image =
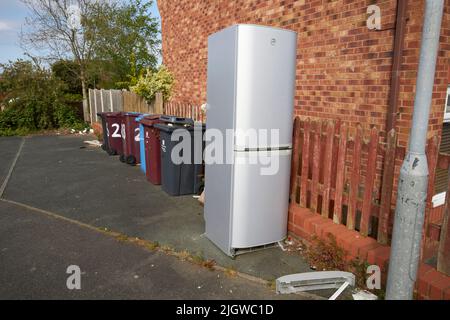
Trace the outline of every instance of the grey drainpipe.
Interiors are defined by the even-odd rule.
[[[396,123],[398,112],[398,104],[400,81],[400,76],[405,33],[407,16],[406,15],[408,0],[397,0],[397,7],[396,22],[393,54],[393,61],[391,75],[390,89],[388,109],[386,123],[386,138],[388,132],[396,127]]]

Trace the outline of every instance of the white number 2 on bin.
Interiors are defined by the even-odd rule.
[[[119,132],[120,127],[119,124],[115,123],[111,125],[113,126],[111,127],[115,128],[115,129],[112,135],[113,138],[119,138],[122,136],[119,133]]]
[[[135,131],[135,141],[138,142],[140,141],[140,128],[136,128]]]

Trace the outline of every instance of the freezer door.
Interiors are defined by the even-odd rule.
[[[282,146],[292,147],[292,124],[294,100],[296,65],[296,33],[288,30],[254,25],[238,25],[237,71],[235,125],[236,133],[235,150],[242,150],[248,148],[253,149],[257,147]],[[257,146],[247,139],[245,133],[249,129],[279,129],[279,143],[259,141]]]
[[[268,152],[261,151],[235,152],[235,158],[236,162],[234,166],[233,181],[232,234],[232,248],[246,248],[273,243],[284,239],[287,234],[287,228],[291,150],[279,150]],[[261,175],[263,168],[266,168],[269,160],[275,168],[278,162],[278,170],[274,170],[272,175]]]

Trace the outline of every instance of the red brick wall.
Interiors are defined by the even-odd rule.
[[[359,122],[366,127],[374,125],[384,131],[388,102],[396,8],[396,1],[320,0],[276,0],[262,1],[240,0],[236,1],[226,0],[157,0],[162,20],[163,61],[174,74],[177,82],[173,101],[200,104],[206,101],[207,38],[209,34],[236,23],[255,23],[286,28],[298,32],[297,79],[295,106],[296,114],[316,118],[341,119],[354,125]],[[407,144],[414,97],[424,6],[424,0],[410,0],[407,13],[408,17],[401,77],[398,125],[401,145]],[[441,130],[450,58],[450,0],[447,0],[441,33],[441,41],[430,121],[430,135]],[[377,4],[381,9],[382,31],[371,31],[366,28],[367,8],[371,4]]]
[[[382,272],[381,281],[385,284],[387,276],[388,266],[390,255],[390,247],[379,244],[373,239],[360,236],[357,232],[349,230],[344,225],[336,225],[329,219],[324,218],[319,215],[311,213],[308,209],[303,208],[291,203],[289,210],[289,230],[300,237],[308,243],[314,236],[323,240],[327,239],[328,235],[333,235],[338,245],[346,251],[348,260],[357,259],[361,261],[366,261],[370,264],[375,264],[379,266]],[[450,277],[421,262],[419,265],[416,287],[417,298],[423,300],[450,300]]]

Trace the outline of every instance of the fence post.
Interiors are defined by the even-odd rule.
[[[93,114],[92,109],[93,105],[92,100],[93,92],[92,94],[93,89],[89,89],[89,104],[90,118],[91,125],[93,123],[92,112]]]
[[[346,123],[344,123],[340,126],[339,133],[340,131],[339,140],[339,146],[337,160],[337,170],[335,196],[335,204],[333,217],[333,221],[339,225],[342,221],[342,201],[344,188],[345,178],[345,165],[347,149],[348,133],[348,128]]]
[[[335,132],[335,126],[334,122],[328,122],[326,129],[326,140],[325,153],[323,158],[324,172],[324,177],[322,203],[322,216],[328,219],[329,215],[330,194],[331,190],[331,174],[332,166],[333,148]]]
[[[297,184],[297,178],[299,162],[299,157],[300,135],[300,120],[298,116],[294,119],[293,134],[293,139],[292,162],[291,172],[290,193],[290,198],[291,202],[296,202]]]
[[[103,89],[101,89],[100,92],[101,105],[101,109],[104,110],[104,104],[103,93]]]
[[[310,139],[311,123],[308,117],[304,123],[304,129],[302,151],[302,160],[300,190],[300,206],[305,207],[307,206],[308,184],[309,167],[310,145]]]
[[[362,138],[362,127],[358,124],[354,141],[354,145],[352,159],[353,163],[352,168],[349,198],[349,209],[347,215],[347,228],[354,231],[356,216],[358,199],[359,195],[360,169],[361,158]]]
[[[313,126],[314,130],[313,135],[313,143],[314,141],[313,150],[313,157],[312,172],[311,195],[311,208],[315,214],[318,212],[318,200],[319,192],[318,194],[319,180],[320,169],[319,164],[320,164],[321,142],[321,131],[322,127],[319,121],[315,121]]]
[[[94,109],[91,115],[91,118],[93,122],[96,122],[97,120],[97,111],[98,113],[97,104],[97,89],[94,89]]]
[[[110,106],[110,110],[113,111],[114,109],[113,101],[112,90],[109,90]],[[103,112],[103,109],[102,110]]]
[[[374,188],[376,170],[378,142],[378,130],[374,127],[373,127],[370,134],[370,140],[369,145],[367,166],[364,187],[363,205],[362,210],[360,228],[361,235],[368,236],[369,232],[372,204],[373,186]]]
[[[377,241],[381,244],[388,245],[388,235],[389,221],[391,209],[393,187],[395,167],[396,150],[397,142],[397,134],[393,128],[392,130],[387,133],[387,142],[384,159],[381,194],[380,209],[378,225],[378,230]]]
[[[118,106],[117,111],[124,111],[124,93],[128,92],[125,90],[121,90],[117,92],[121,94],[116,94],[116,96],[118,96],[117,102],[118,100]]]
[[[450,167],[448,173],[448,186],[447,190],[446,197],[443,222],[441,228],[439,243],[437,263],[437,270],[449,276],[450,276],[450,225],[449,221],[450,199]]]
[[[433,205],[432,203],[432,199],[434,195],[434,190],[436,170],[438,160],[439,152],[439,145],[440,141],[437,134],[428,140],[428,143],[426,148],[427,152],[426,153],[428,165],[428,174],[427,197],[425,209],[423,229],[422,236],[422,243],[420,251],[420,257],[422,258],[424,253],[424,249],[428,242],[427,233],[428,232],[430,223],[429,224],[431,210]]]

